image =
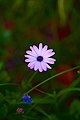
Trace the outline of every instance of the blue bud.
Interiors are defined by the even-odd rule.
[[[29,104],[33,103],[31,102],[33,101],[29,98],[31,98],[28,94],[24,94],[22,98],[23,99],[23,103],[26,104],[28,103]]]

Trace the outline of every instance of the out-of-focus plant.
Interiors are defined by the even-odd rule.
[[[22,0],[8,0],[6,1],[0,0],[0,120],[29,120],[67,120],[67,119],[74,120],[80,120],[80,114],[79,110],[80,104],[80,66],[80,13],[80,0],[26,0],[28,1]],[[50,66],[54,69],[45,71],[41,73],[30,70],[27,66],[24,61],[25,61],[24,55],[26,50],[27,49],[34,44],[37,46],[40,43],[47,44],[50,48],[54,49],[55,53],[56,53],[54,57],[56,60],[55,64]],[[40,60],[42,57],[37,58]],[[46,70],[45,66],[43,70]]]

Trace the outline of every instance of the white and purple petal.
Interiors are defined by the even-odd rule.
[[[51,51],[53,51],[51,48],[49,51],[48,49],[45,53],[44,58],[50,57],[54,55],[56,53]]]
[[[31,67],[30,65],[30,69],[33,69],[35,65],[34,63]]]
[[[25,55],[25,57],[31,61],[36,61],[36,58],[32,56],[28,55]]]
[[[36,62],[34,68],[35,72],[36,70],[40,70],[38,71],[41,72],[43,71],[41,66],[40,62]]]
[[[39,53],[37,54],[41,55],[42,51],[42,43],[40,43],[39,46]]]
[[[32,51],[28,51],[30,50],[26,51],[26,53],[32,56],[37,57],[37,54]]]
[[[52,69],[47,63],[46,64],[46,65],[48,69]]]
[[[39,65],[39,72],[42,72],[43,71],[40,61],[38,65]]]
[[[44,62],[51,64],[54,64],[56,60],[52,58],[44,58]]]
[[[25,59],[25,62],[32,62],[34,60],[30,59]]]
[[[32,46],[30,46],[30,50],[31,48],[33,55],[34,53],[36,57],[37,55],[37,54],[35,50],[34,50]]]
[[[39,49],[34,45],[33,44],[33,48],[37,55],[38,55],[39,51]]]
[[[39,69],[39,68],[38,64],[40,63],[36,62],[34,68],[35,71]]]
[[[44,56],[46,51],[47,51],[48,46],[46,45],[45,45],[42,50],[42,51],[41,55]]]
[[[28,65],[28,67],[30,67],[34,66],[36,62],[34,60],[32,63],[31,61]]]
[[[46,71],[47,71],[47,67],[45,62],[42,61],[41,64],[43,70]]]

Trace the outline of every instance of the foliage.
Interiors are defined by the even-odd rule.
[[[80,0],[23,0],[8,0],[6,1],[0,0],[0,120],[42,120],[69,120],[67,119],[74,120],[80,120],[80,13]],[[41,42],[45,45],[46,44],[56,52],[55,56],[56,62],[52,67],[53,69],[45,72],[39,73],[29,69],[24,61],[25,51],[29,49],[30,46],[34,44],[37,45]],[[25,93],[31,95],[32,104],[23,104],[22,98]],[[18,110],[24,111],[22,112]]]

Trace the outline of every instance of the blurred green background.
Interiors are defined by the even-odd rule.
[[[69,88],[76,82],[75,86],[80,88],[80,71],[79,69],[71,71],[61,75],[42,85],[37,88],[30,93],[31,98],[34,102],[30,105],[23,105],[20,100],[24,93],[26,92],[34,86],[55,74],[66,70],[76,66],[80,65],[80,0],[0,0],[0,120],[41,120],[68,120],[66,119],[75,120],[80,120],[80,92],[71,92],[68,94],[63,94],[57,99],[56,95],[60,91],[64,89]],[[29,69],[24,61],[25,60],[24,55],[25,55],[25,51],[29,49],[30,45],[37,45],[41,42],[49,46],[49,48],[53,48],[56,53],[54,57],[56,59],[56,63],[52,67],[53,69],[46,72],[39,73],[35,73],[35,71]],[[19,113],[16,108],[24,108],[24,113]],[[9,85],[5,83],[14,83],[14,85]],[[46,94],[51,92],[52,97]],[[58,105],[59,100],[61,100],[60,104]],[[65,96],[63,101],[61,98]],[[30,78],[32,79],[30,83]]]

